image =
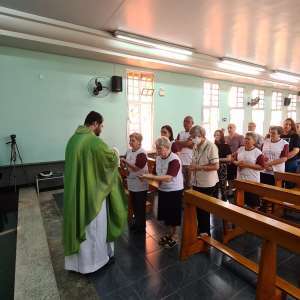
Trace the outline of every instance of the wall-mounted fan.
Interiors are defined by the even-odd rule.
[[[88,83],[88,90],[90,95],[94,97],[102,98],[107,96],[109,93],[111,89],[111,81],[109,77],[93,77]]]
[[[258,104],[260,100],[260,97],[256,97],[252,99],[247,103],[249,106],[254,106]]]

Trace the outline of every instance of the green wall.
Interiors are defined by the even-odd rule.
[[[127,103],[125,82],[123,82],[123,92],[118,94],[112,93],[105,98],[92,98],[87,91],[87,83],[93,76],[106,76],[119,75],[125,77],[127,69],[139,69],[121,65],[63,56],[5,47],[0,47],[0,165],[7,165],[9,161],[9,146],[5,144],[9,139],[9,134],[16,134],[19,147],[25,163],[63,160],[66,142],[78,125],[82,123],[87,113],[92,110],[100,111],[105,119],[102,137],[109,145],[118,147],[123,153],[127,146],[126,130],[127,124]],[[158,71],[154,71],[155,77],[155,89],[163,88],[167,96],[161,97],[155,92],[154,101],[154,137],[158,136],[161,125],[168,123],[173,127],[175,133],[181,130],[183,117],[188,114],[192,115],[198,124],[201,120],[201,110],[203,94],[203,83],[204,79],[194,76]],[[221,116],[229,117],[227,104],[228,92],[232,83],[221,81],[220,86]],[[268,91],[266,95],[270,102],[271,89],[264,89]],[[250,94],[252,87],[243,85]]]

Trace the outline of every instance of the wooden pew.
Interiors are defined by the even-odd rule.
[[[293,190],[300,190],[300,174],[295,173],[283,172],[274,172],[275,184],[276,186],[281,187],[283,186],[283,181],[288,181],[296,184],[296,188],[293,188]]]
[[[275,185],[279,187],[283,187],[283,183],[284,181],[288,181],[296,184],[296,187],[289,190],[291,190],[298,191],[300,194],[300,174],[295,173],[283,172],[274,172],[275,184]],[[274,201],[274,199],[265,199],[270,203],[272,203],[272,209],[274,214],[279,217],[283,215],[285,209],[290,209],[295,211],[300,212],[300,206],[295,205],[288,202],[288,200],[282,204],[277,202],[278,201]]]
[[[277,244],[296,253],[300,254],[300,229],[248,210],[239,206],[228,203],[193,190],[188,190],[184,192],[184,214],[182,238],[180,254],[180,259],[183,260],[195,253],[207,251],[208,245],[216,248],[232,258],[250,270],[258,274],[258,279],[256,293],[256,300],[282,299],[286,293],[300,300],[300,289],[294,286],[288,282],[277,276],[276,267],[276,260]],[[263,243],[260,263],[258,265],[239,254],[223,244],[206,235],[200,239],[197,238],[197,220],[196,209],[197,207],[214,214],[220,218],[228,220],[240,226],[245,230],[263,238]]]
[[[265,213],[265,215],[272,217],[272,218],[280,220],[294,226],[299,227],[300,225],[294,222],[286,220],[281,218],[281,216],[278,212],[277,207],[278,205],[295,209],[300,209],[300,192],[292,189],[285,189],[277,186],[273,186],[254,182],[246,180],[235,180],[233,183],[236,189],[235,200],[235,204],[242,207],[244,206],[244,192],[250,192],[255,194],[266,200],[275,204],[274,209],[271,213]],[[264,214],[263,212],[259,213]]]

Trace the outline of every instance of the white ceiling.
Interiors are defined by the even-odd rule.
[[[174,43],[193,47],[200,53],[221,57],[226,56],[264,65],[271,69],[280,69],[300,74],[300,17],[300,0],[193,0],[98,0],[76,0],[68,1],[54,0],[0,0],[0,5],[11,8],[100,30],[122,30]]]

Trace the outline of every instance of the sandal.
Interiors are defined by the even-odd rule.
[[[165,243],[164,247],[170,249],[174,247],[175,245],[176,247],[177,241],[171,238],[169,238],[167,242],[168,243]]]
[[[170,236],[166,235],[162,237],[161,237],[158,243],[160,245],[164,245],[169,241],[169,237]]]

